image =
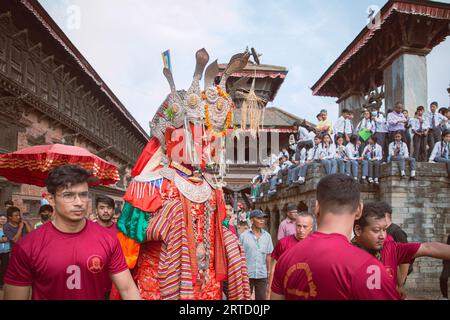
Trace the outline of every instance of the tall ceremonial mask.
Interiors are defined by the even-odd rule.
[[[118,235],[128,264],[143,299],[152,300],[222,300],[223,281],[228,281],[228,299],[233,300],[251,299],[244,253],[236,236],[221,225],[226,215],[222,183],[225,166],[225,136],[232,127],[234,104],[226,89],[226,81],[230,75],[243,69],[247,64],[250,55],[249,51],[233,56],[221,77],[218,86],[214,81],[220,71],[216,60],[205,69],[210,57],[204,48],[196,52],[196,66],[192,84],[188,90],[177,90],[170,70],[165,68],[163,72],[169,83],[171,92],[162,104],[150,124],[151,138],[141,155],[132,172],[133,178],[124,197],[125,204],[117,226],[120,231]],[[214,164],[219,172],[218,176],[207,173],[206,168]],[[200,81],[204,72],[204,92],[200,88]],[[114,287],[110,298],[119,298]]]

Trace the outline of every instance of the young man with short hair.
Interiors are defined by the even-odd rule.
[[[260,210],[256,209],[250,213],[250,217],[252,224],[251,229],[240,235],[239,240],[243,247],[245,253],[250,284],[251,293],[255,292],[255,300],[265,300],[268,278],[270,278],[270,273],[271,269],[270,264],[270,255],[273,250],[273,245],[271,235],[263,229],[265,225],[265,214]]]
[[[434,148],[436,143],[441,141],[441,124],[445,122],[446,118],[438,112],[438,103],[433,101],[430,105],[430,111],[426,113],[425,117],[428,123],[429,131],[428,136],[429,156]]]
[[[37,222],[34,226],[34,229],[36,229],[48,222],[51,221],[53,213],[53,208],[51,205],[47,204],[48,205],[42,205],[39,210],[39,214],[41,218],[41,220]]]
[[[6,215],[7,213],[8,222],[3,228],[5,236],[7,237],[10,242],[11,250],[18,241],[27,234],[31,232],[32,229],[28,222],[22,219],[21,213],[19,208],[12,206],[7,209]]]
[[[314,226],[314,219],[313,215],[307,212],[303,212],[296,216],[295,223],[296,229],[295,234],[285,237],[279,240],[273,251],[271,255],[271,267],[272,271],[270,273],[269,284],[267,288],[267,298],[269,301],[271,291],[270,289],[272,284],[274,271],[276,266],[277,262],[284,253],[288,251],[292,248],[298,243],[303,240],[313,232]]]
[[[324,177],[317,186],[317,197],[315,210],[318,226],[318,230],[296,245],[294,249],[287,252],[278,260],[272,285],[272,292],[271,299],[276,300],[304,300],[398,300],[399,296],[395,286],[381,263],[369,254],[351,244],[352,232],[354,221],[360,218],[363,206],[360,196],[359,184],[353,178],[340,174]]]
[[[64,165],[53,170],[49,173],[46,183],[49,194],[48,198],[55,211],[55,220],[45,224],[16,243],[13,249],[9,266],[5,278],[5,300],[27,300],[32,293],[31,300],[104,300],[106,279],[109,276],[124,300],[133,299],[140,299],[139,293],[129,271],[118,239],[109,234],[104,228],[86,219],[86,213],[88,208],[89,196],[88,180],[91,176],[86,170],[78,166],[70,165]]]
[[[113,221],[115,205],[114,199],[104,195],[102,195],[97,197],[95,202],[96,206],[96,211],[97,219],[96,223],[105,228],[114,236],[116,236],[118,231],[116,225]]]
[[[413,263],[414,259],[420,257],[430,257],[443,260],[450,259],[450,245],[435,242],[425,243],[402,243],[394,241],[387,233],[388,224],[386,220],[386,214],[378,208],[380,207],[376,204],[366,204],[360,219],[356,220],[354,229],[355,237],[353,242],[356,246],[365,250],[382,262],[391,279],[392,283],[398,286],[398,290],[402,293],[404,281],[397,277],[397,270],[400,265]]]
[[[336,133],[335,138],[335,144],[337,144],[337,140],[340,136],[344,139],[344,143],[349,141],[350,140],[347,141],[346,130],[347,124],[348,122],[346,121],[348,116],[349,111],[347,109],[343,109],[341,115],[336,122],[334,126],[334,129]]]

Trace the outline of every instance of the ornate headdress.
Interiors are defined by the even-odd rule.
[[[165,161],[171,161],[170,156],[171,134],[178,129],[183,129],[185,146],[183,150],[192,161],[193,168],[199,168],[204,162],[198,156],[197,147],[194,142],[194,129],[200,130],[202,146],[208,145],[214,138],[223,137],[232,126],[234,104],[226,89],[226,83],[229,76],[243,69],[247,64],[251,53],[247,50],[246,52],[234,55],[225,69],[218,85],[215,85],[215,79],[219,72],[217,60],[211,63],[206,69],[204,80],[204,92],[200,88],[200,82],[210,57],[204,48],[196,52],[196,66],[192,83],[188,91],[176,89],[172,73],[169,69],[164,68],[163,72],[170,85],[171,92],[156,113],[150,124],[151,139],[157,138],[160,146],[159,157],[163,160],[164,154],[169,158]],[[154,165],[161,163],[155,158]],[[224,154],[218,157],[224,159]],[[223,147],[222,153],[226,152]]]

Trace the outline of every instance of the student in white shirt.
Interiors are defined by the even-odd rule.
[[[305,141],[309,140],[309,131],[305,127],[300,125],[298,128],[298,141]]]
[[[307,163],[310,164],[311,164],[315,162],[320,162],[320,154],[321,148],[320,150],[320,145],[322,142],[322,140],[320,136],[318,135],[314,137],[314,145],[308,152],[307,159]]]
[[[447,130],[442,133],[441,139],[442,139],[440,142],[436,143],[431,155],[429,161],[432,162],[446,163],[447,167],[448,176],[450,179],[450,131]]]
[[[347,162],[349,161],[349,157],[348,157],[346,148],[344,144],[344,137],[340,136],[336,138],[336,153],[335,157],[339,171],[339,173],[344,174],[351,175],[346,170]]]
[[[301,142],[299,145],[299,150],[298,156],[296,152],[295,162],[296,166],[290,169],[289,168],[290,182],[296,184],[304,184],[306,180],[306,176],[308,168],[308,164],[307,158],[309,150],[313,147],[310,141],[305,142]],[[293,184],[290,184],[290,188],[294,186]]]
[[[352,175],[355,180],[358,180],[358,172],[359,164],[363,159],[360,154],[360,150],[361,142],[358,136],[354,135],[350,138],[350,143],[348,143],[346,147],[349,160],[346,165],[347,165],[346,171],[347,170],[347,175]]]
[[[382,147],[383,151],[383,156],[384,154],[383,160],[386,160],[386,156],[388,153],[388,146],[387,139],[388,129],[387,120],[383,112],[380,112],[381,105],[377,105],[376,109],[378,109],[376,111],[372,112],[372,118],[375,123],[375,135],[377,138],[378,144]]]
[[[362,175],[362,180],[363,184],[366,180],[366,177],[368,177],[368,182],[371,183],[379,184],[379,180],[381,163],[383,156],[382,150],[381,146],[377,144],[377,139],[373,136],[368,139],[368,145],[364,149],[362,156],[364,160],[362,162],[362,168],[363,172]]]
[[[426,151],[427,143],[427,138],[429,126],[424,116],[425,107],[419,106],[416,112],[415,118],[411,119],[411,128],[414,135],[413,140],[413,156],[418,162],[423,162],[427,161],[427,149]]]
[[[278,179],[278,174],[281,169],[281,166],[283,161],[280,157],[271,167],[272,171],[269,177],[268,178],[270,184],[270,188],[268,192],[269,195],[276,193],[276,187]]]
[[[376,128],[376,125],[374,120],[372,120],[370,111],[368,110],[364,110],[362,115],[363,117],[361,121],[358,124],[356,128],[356,134],[359,134],[360,131],[364,129],[366,129],[374,133]],[[367,142],[362,141],[362,148],[364,148],[367,144]]]
[[[394,135],[394,141],[389,146],[389,161],[398,161],[399,163],[401,174],[401,178],[406,177],[405,166],[405,161],[409,161],[410,164],[411,174],[410,180],[415,180],[416,172],[416,162],[414,158],[409,157],[409,153],[408,148],[406,143],[402,141],[402,134],[399,132]]]
[[[334,126],[335,134],[335,143],[337,143],[337,140],[340,136],[341,137],[345,138],[345,131],[346,123],[346,119],[348,115],[348,111],[347,109],[343,109],[341,115],[341,117],[339,117]]]
[[[430,112],[426,113],[426,118],[428,122],[429,127],[429,131],[427,140],[429,148],[429,156],[431,153],[434,148],[435,143],[441,141],[441,124],[446,120],[444,116],[437,112],[438,106],[438,102],[432,102],[430,105]]]
[[[336,150],[335,146],[332,142],[332,140],[330,134],[325,134],[323,137],[322,143],[320,145],[320,156],[319,158],[325,170],[326,175],[335,174],[337,173],[337,163],[335,158]]]

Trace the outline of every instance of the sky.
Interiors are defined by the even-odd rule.
[[[195,51],[204,47],[209,52],[210,62],[216,59],[221,63],[227,63],[233,54],[244,51],[246,47],[254,47],[262,54],[261,63],[287,67],[289,72],[274,102],[268,105],[280,107],[300,117],[316,123],[315,115],[323,108],[328,109],[331,119],[337,119],[338,108],[335,98],[314,97],[310,89],[327,69],[367,24],[368,7],[381,8],[387,0],[228,0],[224,1],[196,0],[189,1],[181,0],[39,0],[50,15],[145,130],[149,131],[149,123],[157,109],[170,91],[168,84],[162,73],[163,64],[161,53],[170,48],[174,78],[178,89],[189,89],[195,66]],[[446,90],[450,84],[450,40],[446,39],[428,55],[428,93],[430,102],[435,100],[444,106],[449,106],[449,96]]]

